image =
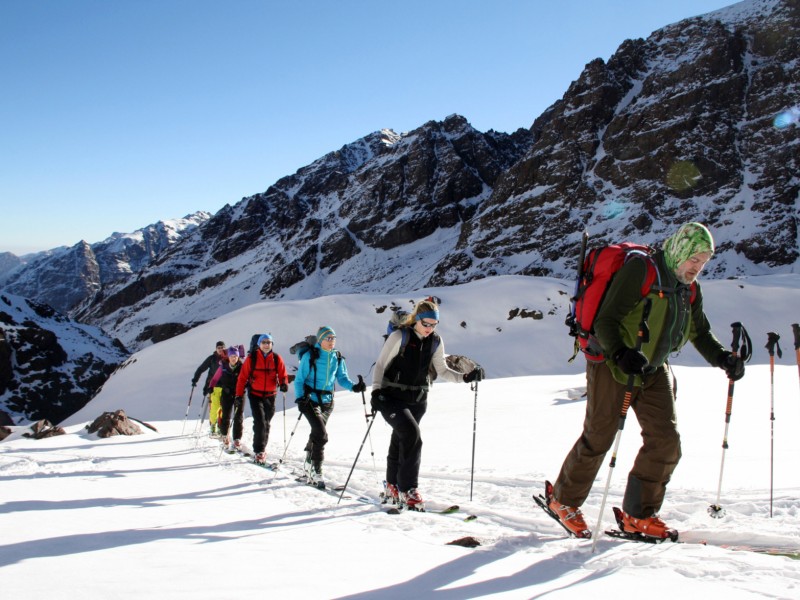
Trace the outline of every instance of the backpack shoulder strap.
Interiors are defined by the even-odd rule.
[[[400,347],[398,351],[398,356],[403,356],[406,347],[409,341],[409,337],[410,333],[408,327],[403,326],[397,328],[401,333],[401,342]]]

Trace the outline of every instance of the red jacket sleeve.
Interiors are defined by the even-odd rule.
[[[288,384],[288,379],[285,364],[281,356],[276,354],[276,364],[277,376],[279,384]]]

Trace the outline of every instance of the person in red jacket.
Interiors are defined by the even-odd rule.
[[[266,464],[266,451],[270,428],[270,422],[275,412],[275,400],[278,388],[283,392],[288,391],[288,380],[284,361],[278,353],[273,352],[273,337],[269,334],[262,334],[258,339],[258,347],[248,355],[243,364],[236,384],[236,402],[241,401],[246,388],[253,417],[253,449],[255,462],[262,465]]]

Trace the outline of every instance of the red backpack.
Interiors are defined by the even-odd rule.
[[[641,289],[642,298],[652,291],[657,291],[662,296],[669,291],[662,287],[659,274],[652,256],[653,251],[649,246],[628,242],[613,244],[593,249],[586,254],[586,234],[584,234],[579,265],[579,275],[574,295],[571,299],[571,308],[566,320],[570,335],[576,338],[573,356],[568,360],[572,362],[579,351],[583,352],[587,360],[600,363],[605,360],[599,343],[594,336],[593,322],[613,278],[617,271],[631,258],[639,258],[646,261],[647,271]],[[690,302],[694,302],[696,294],[696,284],[692,282]]]

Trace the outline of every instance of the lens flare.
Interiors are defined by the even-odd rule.
[[[797,125],[800,121],[800,107],[793,107],[784,111],[783,111],[776,116],[773,121],[774,127],[778,129],[784,129],[792,125]]]
[[[623,200],[611,199],[602,206],[601,213],[603,219],[614,219],[623,216],[627,210],[627,203]]]
[[[702,174],[694,163],[690,161],[678,161],[671,166],[667,174],[666,180],[666,184],[672,189],[679,192],[688,190],[696,186],[702,178]]]

